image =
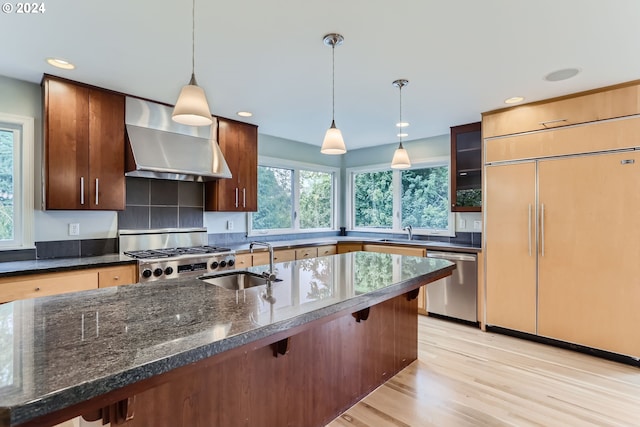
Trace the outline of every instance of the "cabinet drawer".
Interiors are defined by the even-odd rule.
[[[21,277],[5,278],[0,281],[0,303],[23,299],[38,297],[98,288],[98,273],[94,270],[86,272],[81,271],[70,273],[55,273],[32,275]]]
[[[300,259],[313,258],[318,256],[318,250],[317,246],[312,248],[304,248],[296,249],[295,252],[295,259]]]
[[[324,246],[319,246],[317,249],[317,256],[322,256],[333,255],[337,253],[337,250],[336,245],[326,245]]]
[[[363,249],[363,245],[359,243],[339,243],[337,246],[337,252],[341,254],[346,253],[358,251],[362,251]]]
[[[633,117],[623,119],[600,122],[587,125],[564,128],[544,131],[515,136],[490,139],[485,141],[486,159],[487,163],[503,161],[518,160],[602,151],[635,147],[640,146],[640,118]]]
[[[292,249],[283,250],[274,250],[274,263],[292,261],[296,259],[296,250]],[[259,252],[253,252],[253,265],[264,265],[269,264],[269,251],[263,251]]]
[[[483,113],[482,130],[484,138],[539,130],[626,116],[640,113],[640,93],[637,81],[626,85],[578,94],[563,98],[558,98],[538,103],[524,105],[494,112]]]
[[[121,266],[102,268],[98,270],[98,287],[102,288],[105,287],[125,285],[131,284],[137,282],[137,267],[134,265],[128,265],[124,266]]]
[[[426,249],[422,248],[409,247],[403,246],[384,245],[372,244],[364,244],[363,247],[364,251],[384,253],[404,255],[411,256],[415,256],[426,257]]]
[[[252,260],[252,254],[248,253],[246,254],[236,254],[235,259],[235,265],[237,269],[242,269],[253,265]],[[268,256],[267,258],[267,263],[268,261]]]

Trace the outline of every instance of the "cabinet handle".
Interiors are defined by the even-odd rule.
[[[532,256],[532,230],[531,232],[532,226],[532,212],[531,210],[532,206],[530,203],[528,206],[528,246],[529,256]]]
[[[569,120],[565,119],[554,119],[556,120],[552,120],[541,122],[539,124],[546,128],[548,124],[551,124],[563,122],[567,122]]]
[[[95,204],[98,205],[99,203],[99,180],[97,177],[95,180]]]
[[[544,204],[541,204],[541,254],[544,258],[545,250],[544,242],[545,240],[545,235],[544,216],[545,218],[544,211]]]
[[[80,204],[83,205],[84,205],[84,177],[81,177],[80,180]]]
[[[114,280],[117,281],[119,280],[119,276],[114,276]]]
[[[36,287],[35,290],[37,292],[41,290],[41,288],[40,287]]]
[[[246,208],[246,188],[243,188],[243,208]]]
[[[235,207],[237,208],[239,205],[239,190],[236,186],[235,191]]]

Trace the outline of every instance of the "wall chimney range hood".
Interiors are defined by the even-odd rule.
[[[126,131],[127,135],[126,176],[201,182],[222,178],[231,178],[231,173],[217,142],[217,121],[214,117],[211,127],[196,127],[181,125],[171,120],[172,109],[170,107],[136,98],[126,97]]]

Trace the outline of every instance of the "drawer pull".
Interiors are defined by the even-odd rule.
[[[119,276],[114,276],[114,280],[117,281],[120,279]]]
[[[547,129],[547,125],[552,124],[563,122],[567,122],[569,120],[565,119],[554,119],[556,120],[551,120],[538,123]]]
[[[36,287],[35,290],[37,292],[41,290],[41,288],[40,287]]]

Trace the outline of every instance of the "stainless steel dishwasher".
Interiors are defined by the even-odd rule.
[[[427,298],[427,313],[445,316],[470,322],[477,323],[477,254],[431,251],[427,250],[427,257],[445,259],[455,263],[456,267],[452,275],[429,284],[426,286]]]

